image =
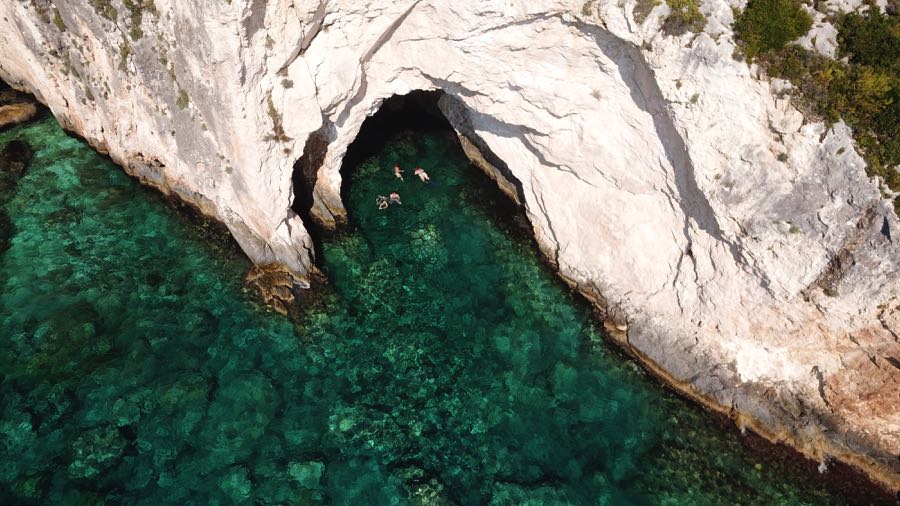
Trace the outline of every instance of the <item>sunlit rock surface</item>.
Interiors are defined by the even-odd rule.
[[[613,335],[668,380],[772,438],[784,439],[815,458],[836,458],[856,463],[887,484],[899,485],[900,305],[900,222],[869,180],[846,127],[809,123],[747,65],[733,59],[732,2],[708,1],[701,6],[709,20],[704,33],[667,37],[658,32],[668,8],[661,4],[640,24],[632,17],[634,3],[435,1],[374,2],[328,1],[154,1],[155,9],[94,10],[88,3],[35,1],[0,4],[0,78],[35,94],[63,123],[147,183],[176,194],[227,225],[252,260],[259,264],[280,263],[301,274],[312,267],[312,243],[301,218],[292,210],[294,165],[313,183],[311,217],[328,227],[346,219],[340,196],[342,159],[365,119],[388,97],[419,89],[443,89],[441,107],[456,129],[517,191],[543,250],[565,278],[607,311]]]
[[[0,105],[0,129],[2,129],[22,123],[34,118],[37,113],[36,105],[28,103],[16,103],[18,104]]]

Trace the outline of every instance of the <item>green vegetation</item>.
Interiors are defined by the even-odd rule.
[[[143,32],[141,26],[144,12],[157,13],[153,0],[123,0],[123,5],[129,11],[130,27],[129,34],[133,40],[138,40],[143,36]]]
[[[267,99],[267,112],[273,123],[273,132],[271,136],[268,136],[268,140],[275,140],[281,142],[285,142],[292,139],[286,135],[283,126],[283,119],[281,114],[277,110],[274,105],[271,95],[269,95]]]
[[[891,14],[882,14],[877,7],[872,7],[864,14],[852,13],[843,17],[839,24],[839,56],[849,58],[849,78],[841,89],[847,99],[845,108],[841,112],[842,117],[854,128],[858,145],[868,162],[869,175],[880,177],[886,186],[895,192],[900,192],[900,174],[896,169],[900,162],[900,15],[895,11]],[[900,196],[895,201],[895,209],[900,216]]]
[[[583,4],[582,9],[582,15],[586,16],[590,16],[594,13],[593,12],[592,6],[595,0],[588,0]]]
[[[288,89],[292,88],[294,84],[292,80],[288,79],[284,79],[281,81],[283,88]]]
[[[776,156],[777,160],[781,162],[787,162],[789,158],[789,155],[786,153],[781,153]]]
[[[636,4],[633,11],[633,17],[638,24],[642,24],[656,6],[660,5],[660,0],[637,0]]]
[[[47,6],[34,0],[30,0],[30,5],[34,8],[35,12],[40,20],[45,23],[50,24],[51,20],[49,16]]]
[[[772,38],[756,38],[757,44],[742,39],[745,54],[756,61],[770,76],[789,80],[794,86],[793,99],[798,108],[809,117],[832,123],[842,119],[853,129],[858,151],[867,160],[867,174],[879,177],[885,187],[900,193],[900,173],[894,168],[900,164],[900,17],[896,14],[883,14],[876,8],[870,8],[865,14],[853,13],[838,17],[835,21],[838,31],[838,57],[848,61],[834,60],[796,45],[771,45]],[[761,32],[747,28],[760,25],[748,21],[765,17],[755,12],[761,3],[779,0],[753,0],[735,22],[735,30],[741,38]],[[895,198],[895,208],[900,215],[900,198]],[[780,16],[784,20],[791,17]]]
[[[120,46],[120,58],[119,62],[118,69],[123,72],[127,71],[127,58],[134,52],[128,40],[125,38]]]
[[[888,15],[883,14],[876,8],[870,8],[865,14],[853,13],[846,15],[840,22],[838,39],[841,56],[849,56],[851,63],[861,64],[883,69],[892,69],[895,74],[900,72],[900,23],[898,23],[898,14]]]
[[[118,14],[117,10],[111,5],[110,0],[88,0],[88,4],[101,16],[111,21],[115,22],[117,18]]]
[[[189,104],[189,97],[186,91],[182,89],[179,89],[179,93],[178,97],[176,101],[176,106],[182,110],[186,109]]]
[[[752,62],[759,54],[769,51],[782,49],[789,42],[805,34],[812,27],[812,18],[803,8],[799,0],[750,0],[743,12],[737,11],[733,27],[736,35],[740,41],[740,46],[745,56]]]
[[[165,46],[155,50],[159,52],[160,56],[158,57],[158,61],[167,72],[172,80],[177,82],[177,77],[174,68],[174,63],[170,64],[170,63],[167,57],[167,52]]]
[[[64,22],[58,9],[54,8],[54,16],[53,21],[57,28],[61,31],[66,31],[66,27]]]
[[[706,24],[706,18],[699,9],[699,0],[666,0],[667,5],[671,8],[671,12],[665,20],[662,27],[663,32],[668,35],[681,35],[689,31],[696,33],[702,31]]]

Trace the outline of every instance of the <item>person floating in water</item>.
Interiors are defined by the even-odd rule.
[[[389,205],[387,197],[383,196],[384,195],[379,195],[376,200],[376,204],[377,204],[379,210],[383,210],[388,209]]]
[[[389,197],[391,203],[395,203],[399,205],[402,205],[399,194],[396,192],[392,192]]]
[[[401,169],[398,163],[395,163],[394,170],[394,175],[402,181],[404,181],[403,175],[402,175],[404,171]]]
[[[417,167],[414,172],[415,175],[419,177],[422,182],[426,182],[426,183],[430,182],[430,179],[428,175],[421,167]]]

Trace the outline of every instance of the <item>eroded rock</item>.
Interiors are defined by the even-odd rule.
[[[309,282],[292,271],[285,266],[278,264],[270,264],[259,266],[253,266],[244,278],[244,284],[262,299],[264,303],[279,313],[285,315],[289,314],[294,307],[296,290],[310,288]]]
[[[37,115],[37,107],[31,103],[18,103],[16,104],[4,105],[0,106],[0,130],[31,120]]]

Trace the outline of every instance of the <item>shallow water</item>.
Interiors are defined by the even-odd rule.
[[[802,475],[743,447],[738,435],[647,379],[635,364],[607,348],[586,309],[541,265],[533,246],[506,221],[492,218],[488,211],[500,205],[495,189],[467,163],[450,137],[431,133],[396,138],[351,174],[347,202],[353,226],[323,243],[324,268],[333,286],[297,325],[256,305],[239,285],[247,260],[179,217],[159,196],[142,188],[78,140],[66,137],[51,118],[0,134],[0,149],[13,138],[28,141],[37,152],[24,178],[0,196],[14,233],[0,264],[0,503],[23,503],[366,504],[482,504],[840,504],[847,500],[817,488]],[[396,181],[389,170],[395,160],[406,166],[421,162],[436,182]],[[396,188],[404,204],[379,212],[373,199]]]

